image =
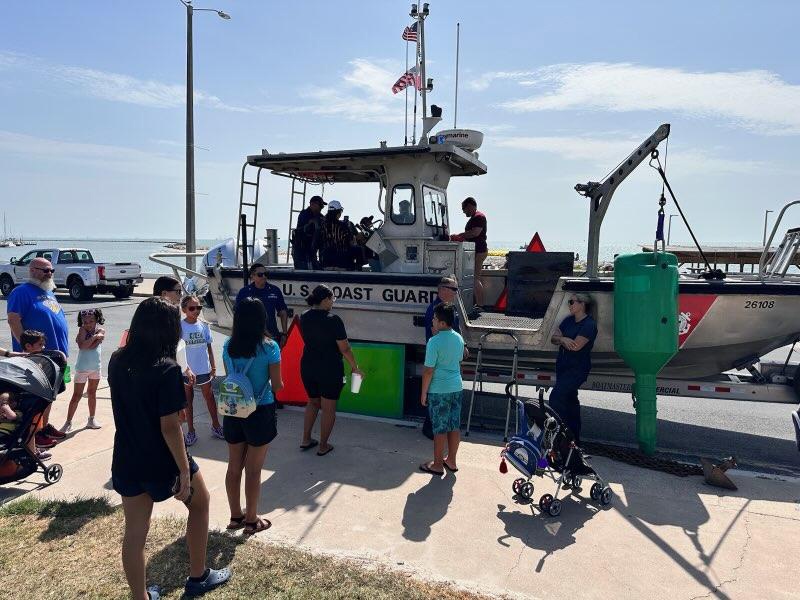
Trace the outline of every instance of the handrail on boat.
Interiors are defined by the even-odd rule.
[[[773,240],[783,217],[788,208],[796,204],[800,204],[800,200],[796,200],[788,203],[782,208],[776,219],[770,235],[764,246],[759,262],[759,271],[758,275],[762,283],[765,278],[765,269],[767,260],[769,255],[769,251],[772,245]]]

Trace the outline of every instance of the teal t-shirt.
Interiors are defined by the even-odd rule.
[[[461,376],[460,364],[463,358],[464,340],[460,334],[451,329],[437,332],[427,343],[424,365],[434,369],[433,377],[428,390],[429,393],[450,393],[462,391],[463,387]]]
[[[281,356],[278,344],[272,340],[265,340],[257,349],[255,357],[250,367],[245,374],[252,384],[254,394],[258,395],[261,390],[264,390],[257,399],[257,406],[274,403],[274,398],[269,379],[269,365],[280,362]],[[251,358],[232,358],[228,353],[229,339],[224,343],[223,354],[223,360],[228,374],[233,373],[233,366],[243,368]]]

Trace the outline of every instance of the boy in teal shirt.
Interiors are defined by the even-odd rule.
[[[434,308],[433,327],[435,333],[427,343],[422,379],[421,404],[428,407],[433,427],[434,439],[434,460],[420,464],[420,469],[433,475],[442,476],[445,468],[453,472],[457,472],[456,455],[460,440],[461,405],[463,388],[460,364],[465,356],[465,345],[462,336],[452,329],[455,319],[455,310],[451,304],[440,304]],[[448,454],[443,456],[447,444]]]

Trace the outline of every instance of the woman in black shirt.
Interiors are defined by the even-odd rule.
[[[180,315],[177,308],[161,298],[148,298],[139,305],[132,319],[126,346],[114,353],[109,364],[109,381],[113,414],[116,427],[112,461],[112,486],[122,497],[125,520],[125,528],[122,547],[122,563],[133,598],[153,600],[160,598],[157,586],[146,588],[144,549],[154,502],[161,502],[172,496],[186,504],[189,512],[186,535],[190,561],[190,573],[185,585],[186,594],[192,596],[204,593],[226,582],[230,576],[229,569],[214,570],[206,568],[209,510],[209,493],[196,464],[185,449],[179,416],[186,404],[181,370],[175,359],[176,349],[181,336]]]
[[[322,456],[334,449],[328,442],[335,421],[336,403],[340,395],[344,379],[343,357],[349,362],[353,373],[363,375],[358,367],[347,337],[344,325],[339,316],[329,313],[335,300],[332,290],[327,286],[318,284],[306,300],[311,308],[302,314],[300,321],[302,334],[305,346],[301,360],[301,377],[309,399],[305,412],[303,437],[300,448],[306,450],[320,444],[317,455]],[[310,437],[320,408],[323,412],[320,430],[320,443]]]

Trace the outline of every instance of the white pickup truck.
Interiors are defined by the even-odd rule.
[[[8,296],[16,285],[29,280],[29,264],[34,258],[41,257],[51,261],[55,270],[53,279],[57,287],[67,289],[72,300],[90,300],[95,293],[110,293],[119,299],[128,298],[133,292],[135,285],[142,282],[140,265],[135,263],[96,263],[89,250],[74,248],[63,248],[59,249],[39,249],[30,251],[18,259],[12,258],[10,263],[0,265],[0,292],[4,296]]]

